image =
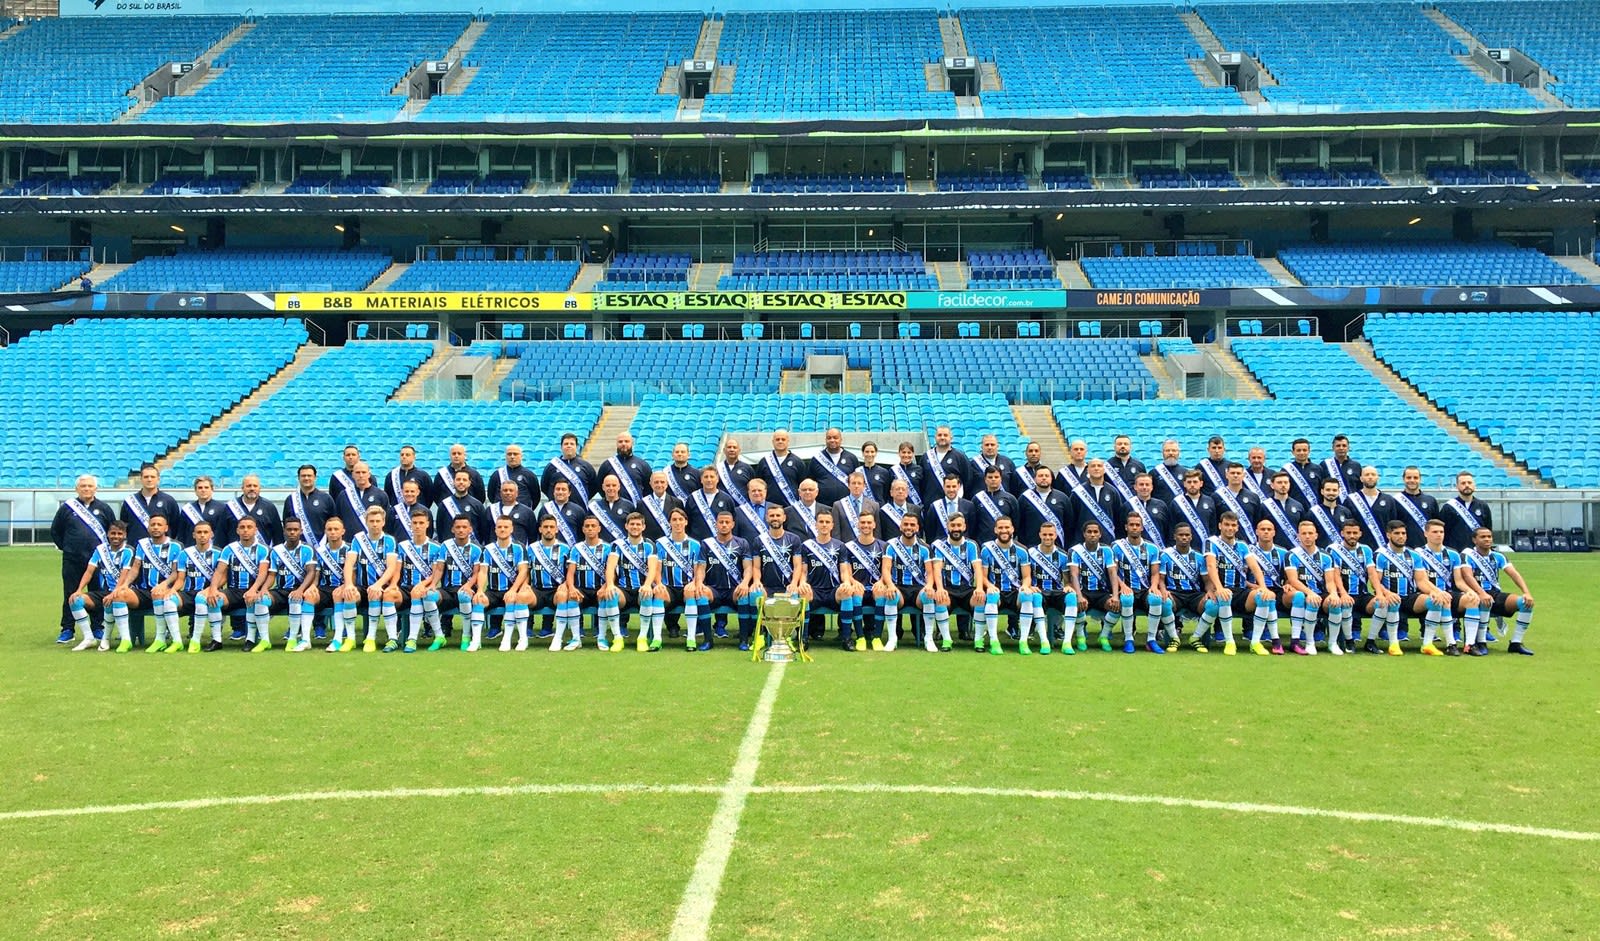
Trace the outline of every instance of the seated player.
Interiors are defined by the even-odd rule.
[[[472,625],[475,606],[473,596],[478,566],[481,562],[482,550],[475,540],[475,523],[472,515],[463,512],[450,521],[451,538],[441,545],[443,564],[440,579],[425,600],[424,611],[433,635],[428,650],[436,651],[444,647],[448,634],[443,619],[453,611],[462,617],[462,637],[460,643],[463,650],[467,649],[474,639],[481,644],[481,635],[474,637]],[[433,602],[430,611],[426,601]],[[463,471],[457,477],[466,477]]]
[[[649,581],[653,587],[660,623],[653,623],[650,629],[652,637],[660,638],[663,626],[670,615],[674,622],[666,636],[678,637],[679,629],[677,623],[680,616],[687,631],[686,647],[692,651],[699,648],[698,632],[701,602],[709,596],[703,585],[706,569],[700,541],[687,536],[688,514],[682,506],[672,508],[668,515],[668,534],[656,540]],[[742,561],[734,559],[731,563],[735,572],[733,584],[742,584],[744,573]]]
[[[403,600],[409,602],[407,632],[403,647],[391,636],[382,651],[388,654],[402,649],[404,653],[416,653],[419,633],[425,618],[431,613],[434,621],[438,620],[438,586],[442,578],[445,563],[443,547],[429,538],[430,514],[425,507],[418,506],[409,512],[409,538],[398,544],[399,571],[397,587]],[[401,486],[409,488],[415,485],[415,481],[408,481]]]
[[[944,517],[945,536],[935,540],[931,548],[932,569],[929,590],[936,603],[935,623],[940,635],[940,646],[943,651],[951,648],[950,620],[965,614],[976,652],[984,652],[987,648],[982,606],[974,603],[976,587],[983,575],[979,546],[965,537],[967,523],[964,513],[954,512]],[[945,613],[940,617],[939,609]]]
[[[821,641],[825,635],[825,613],[832,609],[838,616],[840,645],[845,651],[854,652],[855,648],[849,622],[855,611],[854,605],[862,593],[860,585],[854,581],[853,571],[844,557],[844,542],[833,538],[834,520],[832,514],[820,513],[815,520],[817,535],[802,542],[796,554],[800,568],[799,594],[807,601],[807,633],[809,642]]]
[[[366,604],[366,634],[362,647],[365,653],[377,652],[376,637],[380,620],[386,624],[386,632],[391,640],[397,638],[396,612],[401,596],[398,586],[399,566],[396,541],[385,530],[388,513],[383,507],[373,506],[364,512],[366,531],[356,535],[345,561],[346,569],[345,581],[354,587]],[[352,632],[342,643],[341,650],[354,650],[355,638]]]
[[[330,640],[325,652],[340,653],[339,637],[348,635],[353,640],[348,649],[352,649],[359,592],[345,579],[347,558],[351,552],[351,545],[344,540],[344,523],[336,516],[326,520],[322,539],[313,546],[318,568],[317,584],[307,589],[307,598],[313,605],[314,617],[325,616],[331,621]],[[220,620],[220,612],[213,612],[213,616]]]
[[[989,654],[999,655],[1004,652],[998,634],[998,618],[1004,612],[1010,619],[1011,631],[1019,640],[1019,653],[1028,653],[1026,642],[1035,616],[1031,558],[1014,539],[1014,522],[1009,516],[1001,515],[991,523],[995,537],[983,545],[980,556],[983,582],[977,589],[982,595]],[[997,468],[991,466],[987,476],[992,479]]]
[[[1387,655],[1397,657],[1402,655],[1400,626],[1403,613],[1422,614],[1426,609],[1429,600],[1417,590],[1414,559],[1406,546],[1406,528],[1402,520],[1393,520],[1385,527],[1386,543],[1374,553],[1374,572],[1372,579],[1375,586],[1374,630],[1363,648],[1370,653],[1378,654],[1376,621],[1381,613],[1384,623],[1382,629],[1387,638]]]
[[[285,651],[302,652],[310,649],[315,615],[314,606],[306,602],[307,590],[317,583],[315,551],[302,539],[303,527],[299,518],[291,516],[283,521],[284,542],[272,548],[268,562],[270,577],[268,588],[269,614],[279,612],[287,613],[288,623],[285,639]]]
[[[1224,640],[1223,654],[1231,656],[1237,652],[1233,632],[1233,607],[1235,594],[1248,592],[1262,584],[1262,576],[1257,563],[1250,553],[1248,544],[1238,538],[1239,518],[1231,511],[1224,511],[1217,519],[1217,533],[1207,541],[1206,557],[1207,563],[1208,600],[1215,601],[1215,609],[1209,603],[1200,620],[1199,632],[1208,631],[1214,622],[1220,627]],[[1190,640],[1193,647],[1199,639],[1198,635]]]
[[[526,607],[531,596],[527,589],[529,564],[524,546],[513,539],[515,525],[509,516],[502,516],[495,520],[495,540],[484,546],[478,567],[476,590],[473,597],[472,638],[467,647],[468,652],[478,652],[485,622],[493,609],[501,609],[504,623],[501,636],[510,636],[520,630],[519,648],[525,650],[527,637]]]
[[[175,652],[183,648],[178,612],[177,590],[180,578],[178,559],[182,551],[181,547],[168,537],[168,523],[165,514],[150,512],[144,525],[148,534],[136,543],[130,572],[123,584],[111,597],[113,602],[121,602],[127,606],[130,616],[148,611],[157,621],[155,637],[146,652],[159,653],[168,649],[168,637]],[[134,643],[142,642],[143,637],[134,637]]]
[[[917,513],[905,513],[899,520],[899,538],[887,543],[880,581],[888,584],[890,590],[884,593],[883,614],[887,637],[886,649],[894,650],[899,634],[899,614],[902,610],[921,611],[920,625],[913,637],[921,636],[929,653],[938,650],[931,634],[938,615],[938,605],[928,587],[931,583],[931,554],[929,549],[918,537],[920,522]]]
[[[271,572],[265,562],[269,553],[268,547],[257,539],[257,525],[254,518],[248,515],[237,520],[235,527],[236,538],[221,554],[210,594],[207,600],[208,606],[225,614],[230,611],[243,610],[247,629],[246,642],[253,652],[271,650],[269,627],[270,610],[266,587]],[[384,512],[381,507],[374,507],[379,514]],[[378,515],[380,528],[383,517]]]
[[[567,568],[567,628],[571,633],[571,639],[563,646],[562,650],[575,650],[581,648],[581,633],[583,610],[592,610],[596,612],[597,647],[602,651],[609,651],[613,641],[622,642],[620,637],[608,638],[606,624],[600,614],[600,591],[604,586],[610,546],[600,538],[601,523],[592,515],[585,518],[581,525],[582,539],[571,547]],[[562,632],[558,620],[558,634]]]
[[[1463,554],[1479,598],[1477,617],[1468,621],[1467,648],[1471,656],[1483,656],[1488,654],[1487,631],[1490,616],[1514,616],[1514,629],[1507,648],[1508,653],[1530,656],[1534,653],[1522,643],[1533,617],[1534,601],[1525,579],[1504,555],[1493,548],[1493,531],[1487,527],[1478,527],[1473,534],[1474,544]],[[1501,587],[1500,580],[1502,573],[1510,578],[1521,594],[1509,595]]]
[[[1110,599],[1123,593],[1113,548],[1101,543],[1102,531],[1099,523],[1091,520],[1083,526],[1083,541],[1073,547],[1070,553],[1069,579],[1073,593],[1079,597],[1079,614],[1085,621],[1097,612],[1100,617],[1100,646],[1105,652],[1111,649],[1108,637],[1115,622],[1115,612],[1109,605]],[[1079,652],[1087,650],[1086,628],[1074,619],[1069,619],[1067,626],[1068,636],[1063,642],[1073,644]]]
[[[533,612],[542,612],[546,622],[537,635],[541,638],[552,638],[550,646],[551,651],[560,651],[566,630],[568,594],[566,587],[566,571],[570,556],[570,547],[559,539],[559,519],[552,515],[540,516],[538,527],[538,539],[528,544],[526,553],[529,564],[530,617]],[[561,624],[562,630],[558,633],[548,625],[552,617]]]
[[[1039,545],[1028,551],[1033,580],[1034,625],[1039,633],[1040,654],[1049,655],[1052,651],[1052,641],[1065,638],[1060,647],[1064,654],[1071,655],[1075,653],[1070,636],[1062,631],[1064,621],[1076,621],[1078,600],[1070,582],[1070,555],[1057,545],[1057,530],[1054,523],[1044,522],[1037,531]],[[1019,654],[1031,653],[1025,631],[1019,643]]]
[[[1342,655],[1340,639],[1345,636],[1345,619],[1349,613],[1348,601],[1340,591],[1343,571],[1333,559],[1331,551],[1317,549],[1318,532],[1314,521],[1304,520],[1299,527],[1296,547],[1290,551],[1285,564],[1285,582],[1290,593],[1291,632],[1308,648],[1307,655],[1315,654],[1315,628],[1320,615],[1325,612],[1328,626],[1327,639],[1329,653]]]
[[[212,524],[203,520],[190,526],[189,534],[194,543],[179,556],[178,565],[181,573],[180,588],[178,595],[180,614],[189,614],[191,618],[191,630],[188,653],[201,653],[202,628],[211,627],[214,649],[220,649],[222,619],[219,611],[213,620],[204,596],[213,578],[220,551],[213,544]]]
[[[877,514],[869,508],[857,515],[857,538],[845,544],[846,562],[852,569],[852,591],[854,595],[854,615],[849,626],[857,652],[865,650],[870,646],[875,651],[885,650],[878,605],[891,586],[882,581],[882,559],[887,545],[876,537]]]
[[[1330,652],[1334,652],[1332,641],[1337,641],[1342,653],[1353,653],[1361,634],[1359,618],[1363,615],[1371,615],[1374,620],[1370,637],[1376,634],[1377,624],[1386,618],[1376,613],[1376,594],[1378,587],[1373,578],[1375,571],[1373,550],[1362,542],[1363,532],[1359,523],[1352,521],[1341,527],[1341,541],[1326,548],[1330,559],[1338,571],[1338,593],[1341,604],[1347,609],[1345,617],[1337,630],[1330,629]],[[1330,590],[1335,586],[1330,582]]]
[[[1145,518],[1135,510],[1123,515],[1124,536],[1112,546],[1122,584],[1122,592],[1112,601],[1121,620],[1124,635],[1123,652],[1130,655],[1135,652],[1136,615],[1141,609],[1146,612],[1146,651],[1165,655],[1166,649],[1157,642],[1157,633],[1165,606],[1155,589],[1160,581],[1160,548],[1153,542],[1145,539]]]
[[[763,600],[768,596],[785,594],[799,597],[804,570],[798,562],[799,551],[802,541],[798,535],[785,529],[787,511],[782,507],[774,504],[769,506],[767,516],[767,529],[751,548],[756,578],[750,602],[759,613]],[[753,649],[760,650],[768,642],[765,633],[757,629],[752,640]]]
[[[624,522],[625,537],[612,541],[607,561],[605,582],[600,592],[601,616],[617,639],[611,646],[612,652],[620,652],[625,646],[627,620],[631,614],[639,614],[639,625],[637,646],[640,653],[649,650],[647,626],[653,617],[654,596],[644,591],[648,579],[654,546],[643,538],[646,522],[644,515],[636,511],[628,514]],[[605,479],[604,487],[617,479],[613,476]]]
[[[127,528],[125,523],[117,519],[105,527],[107,541],[95,549],[75,591],[69,596],[68,603],[76,629],[83,639],[72,650],[83,651],[97,641],[100,650],[109,650],[109,629],[103,630],[98,639],[92,634],[90,612],[97,609],[110,612],[119,634],[118,653],[132,650],[132,641],[128,633],[128,616],[126,603],[109,599],[122,584],[124,574],[133,564],[133,549],[125,544]]]
[[[1180,645],[1185,615],[1189,615],[1196,625],[1193,635],[1197,641],[1203,636],[1204,628],[1201,623],[1208,610],[1214,618],[1218,608],[1216,601],[1208,596],[1207,563],[1206,556],[1193,546],[1193,528],[1185,521],[1173,525],[1172,544],[1161,553],[1163,603],[1162,630],[1167,636],[1167,653],[1175,652]],[[1190,644],[1196,652],[1205,653],[1209,650],[1202,641]]]
[[[1255,526],[1256,542],[1247,550],[1261,577],[1245,600],[1244,611],[1252,617],[1249,633],[1249,650],[1259,656],[1282,655],[1284,651],[1279,628],[1280,614],[1290,613],[1292,609],[1290,591],[1287,581],[1288,551],[1276,543],[1276,526],[1272,519],[1264,516]],[[1294,652],[1300,655],[1315,654],[1315,645],[1302,644],[1297,635],[1293,638]],[[1263,642],[1269,635],[1271,639],[1270,652]]]
[[[1470,610],[1475,613],[1479,604],[1478,596],[1471,586],[1465,563],[1458,552],[1444,545],[1445,526],[1441,521],[1430,520],[1425,526],[1425,546],[1412,550],[1419,592],[1427,598],[1423,641],[1420,652],[1427,656],[1461,656],[1461,651],[1455,628],[1455,615]],[[1446,637],[1446,649],[1441,653],[1432,641],[1442,626]]]

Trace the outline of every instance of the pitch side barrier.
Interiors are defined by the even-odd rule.
[[[1307,308],[1485,310],[1600,309],[1600,284],[1527,286],[1483,285],[1202,288],[1089,289],[1058,290],[870,291],[554,292],[338,292],[316,291],[237,293],[218,292],[114,293],[76,292],[10,296],[0,300],[8,311],[80,315],[93,312],[337,313],[406,316],[462,313],[486,317],[584,312],[717,314],[830,312],[837,313],[1056,311],[1091,312]]]
[[[1591,546],[1600,545],[1600,489],[1480,490],[1475,496],[1489,505],[1496,523],[1495,542],[1508,544],[1512,530],[1560,529],[1583,528]],[[0,546],[50,545],[49,527],[59,504],[74,497],[73,480],[64,478],[53,488],[17,489],[0,488]],[[117,509],[136,489],[101,487],[97,497]],[[216,498],[225,500],[237,496],[240,479],[216,476]],[[290,489],[264,488],[261,496],[279,508],[290,493]],[[1423,482],[1428,491],[1442,495],[1452,492],[1453,478]],[[192,498],[184,482],[169,480],[167,490],[180,500]],[[319,464],[337,464],[337,455],[306,455],[307,459]],[[766,439],[768,429],[758,429],[762,441]]]

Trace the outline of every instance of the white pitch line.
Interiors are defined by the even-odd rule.
[[[1585,842],[1600,842],[1600,832],[1580,831],[1448,818],[1244,802],[1234,802],[1162,796],[1067,790],[918,785],[860,784],[823,784],[819,785],[771,785],[752,788],[752,793],[790,795],[839,793],[993,797],[1115,803],[1323,818],[1450,829],[1471,832],[1487,832]]]
[[[738,751],[734,767],[722,792],[703,846],[681,900],[669,936],[669,941],[703,941],[709,934],[710,922],[747,800],[753,789],[761,752],[771,721],[774,705],[786,666],[784,662],[774,663],[761,693]]]
[[[422,788],[401,788],[374,790],[339,790],[202,798],[185,800],[11,811],[0,812],[0,821],[136,813],[149,811],[178,810],[339,800],[373,800],[415,798],[450,798],[468,796],[553,795],[621,793],[721,794],[725,788],[713,785],[657,785],[638,783],[617,784],[543,784]]]

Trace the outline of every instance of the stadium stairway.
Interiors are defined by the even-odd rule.
[[[1298,286],[1302,283],[1291,273],[1284,266],[1276,257],[1262,257],[1257,259],[1261,266],[1284,286]]]
[[[1600,264],[1596,264],[1595,260],[1587,256],[1552,256],[1553,260],[1565,267],[1575,272],[1590,283],[1600,283]]]
[[[574,281],[568,289],[573,292],[591,292],[596,284],[603,280],[605,273],[605,266],[600,264],[583,264]]]
[[[639,410],[637,406],[607,405],[603,409],[600,419],[587,437],[580,455],[583,459],[597,465],[615,453],[615,441],[617,435],[630,429],[634,419]]]
[[[93,267],[87,274],[92,284],[97,286],[101,284],[130,267],[130,263],[112,263],[110,264],[100,264]]]
[[[386,269],[363,290],[370,291],[381,291],[388,290],[393,283],[410,268],[410,263],[396,263]]]
[[[718,54],[723,27],[725,21],[720,17],[708,17],[702,24],[694,51],[693,58],[697,60],[714,61]]]
[[[1222,344],[1204,344],[1197,347],[1209,354],[1226,373],[1237,382],[1237,393],[1234,397],[1239,399],[1254,400],[1270,400],[1271,396],[1254,374],[1249,371],[1237,357]]]
[[[1363,340],[1340,344],[1356,362],[1360,364],[1418,413],[1427,417],[1454,437],[1497,466],[1529,488],[1550,489],[1552,485],[1498,448],[1485,441],[1460,422],[1439,408],[1385,363],[1377,358],[1370,343]]]
[[[1048,405],[1038,406],[1018,406],[1011,406],[1011,410],[1023,437],[1040,445],[1042,463],[1050,467],[1058,468],[1070,462],[1067,443],[1055,419],[1052,407]],[[1020,464],[1024,456],[1020,455],[1007,455]]]
[[[479,66],[466,64],[467,55],[489,25],[488,17],[475,17],[467,26],[442,57],[444,61],[462,63],[461,67],[452,71],[441,85],[436,95],[459,95],[479,72]],[[409,119],[421,111],[428,103],[428,99],[414,99],[408,101],[402,110],[402,119]],[[399,79],[391,90],[391,94],[400,95],[408,94],[407,84],[410,76],[408,72]]]
[[[731,274],[731,264],[723,263],[699,263],[692,266],[689,276],[690,290],[698,292],[716,291],[720,279]]]
[[[1442,9],[1432,5],[1423,7],[1423,14],[1468,49],[1483,44],[1467,29],[1447,15]],[[1533,87],[1526,87],[1529,94],[1538,99],[1543,107],[1558,109],[1565,108],[1566,104],[1548,90],[1542,82]],[[1493,84],[1499,81],[1469,55],[1456,55],[1455,59],[1487,83]]]
[[[1056,273],[1058,278],[1068,290],[1084,290],[1093,289],[1078,260],[1057,260],[1056,265]]]
[[[944,57],[964,57],[968,55],[966,40],[959,18],[954,15],[947,15],[939,17],[939,27]]]
[[[960,291],[966,288],[969,280],[966,265],[961,262],[936,262],[932,264],[940,289],[946,291]]]
[[[454,359],[458,351],[447,344],[439,343],[433,354],[421,365],[412,374],[390,397],[390,401],[420,401],[424,399],[424,390],[428,379],[434,376],[448,362]]]
[[[197,62],[204,64],[206,72],[174,93],[180,96],[193,96],[219,77],[225,69],[214,68],[215,61],[228,49],[256,28],[257,21],[246,20],[241,22],[231,31],[198,57]],[[137,121],[142,114],[155,104],[157,99],[143,100],[116,118],[114,123],[128,123]],[[130,94],[138,92],[137,86]]]
[[[185,457],[213,439],[278,392],[326,352],[328,348],[307,343],[300,347],[292,360],[232,408],[164,454],[153,461],[164,474]],[[137,488],[140,484],[138,474],[129,476],[128,485]]]
[[[1164,358],[1155,352],[1139,356],[1139,358],[1157,381],[1159,385],[1158,398],[1177,398],[1177,382],[1166,366]]]

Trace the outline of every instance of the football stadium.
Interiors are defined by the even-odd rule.
[[[0,0],[0,846],[0,939],[89,939],[1490,939],[1600,939],[1596,608],[1600,495],[1600,0],[1296,0],[1227,2],[833,0],[402,1]]]

